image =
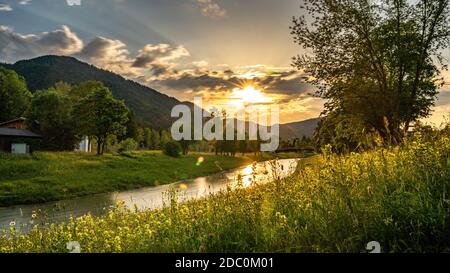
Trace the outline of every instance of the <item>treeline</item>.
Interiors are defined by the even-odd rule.
[[[110,90],[100,81],[88,81],[75,86],[62,82],[56,83],[53,87],[43,90],[39,90],[32,94],[28,89],[24,78],[13,71],[0,67],[0,122],[23,116],[27,118],[27,124],[30,129],[42,135],[41,149],[55,151],[70,151],[76,148],[82,139],[87,138],[96,145],[97,154],[102,154],[108,149],[135,149],[139,147],[146,149],[161,149],[166,143],[171,141],[170,132],[153,130],[137,119],[123,101],[115,99]]]
[[[115,147],[119,146],[119,149],[126,150],[134,150],[138,149],[149,150],[162,150],[166,144],[172,141],[171,133],[167,130],[159,130],[153,129],[140,119],[136,118],[132,111],[129,115],[129,120],[126,125],[126,134],[118,139],[111,139],[110,144],[111,147]]]
[[[279,149],[281,150],[288,149],[309,149],[314,150],[314,140],[308,137],[304,136],[302,138],[298,138],[287,140],[281,140],[279,145]]]
[[[28,89],[25,79],[13,71],[0,67],[0,122],[23,116],[27,118],[27,124],[30,129],[42,135],[43,139],[40,144],[40,149],[54,151],[74,151],[83,139],[88,138],[91,144],[96,148],[97,154],[101,155],[107,151],[154,150],[164,150],[168,155],[176,157],[182,154],[186,155],[189,151],[206,152],[214,152],[219,155],[236,156],[237,153],[259,153],[261,141],[238,140],[196,141],[184,140],[177,142],[173,141],[170,132],[166,130],[155,130],[138,118],[134,114],[123,101],[115,99],[109,89],[101,81],[88,81],[77,85],[73,85],[60,81],[50,88],[36,91],[33,95]],[[224,120],[224,139],[226,130],[226,125]]]
[[[261,141],[259,140],[236,140],[236,137],[235,140],[219,140],[209,141],[203,140],[199,141],[189,140],[183,140],[172,143],[177,147],[170,147],[177,151],[175,156],[178,156],[180,154],[187,155],[189,151],[200,152],[212,152],[218,155],[235,157],[236,155],[241,154],[253,153],[255,155],[261,153],[260,149]],[[162,148],[164,151],[165,147],[164,142],[162,142]],[[175,153],[171,151],[170,154]]]

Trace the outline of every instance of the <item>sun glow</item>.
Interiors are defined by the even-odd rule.
[[[231,97],[231,103],[238,106],[242,106],[246,104],[263,104],[272,102],[272,99],[268,97],[262,92],[254,87],[250,85],[243,88],[237,88],[233,89]]]

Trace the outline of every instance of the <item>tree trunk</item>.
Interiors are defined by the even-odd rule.
[[[101,155],[103,155],[105,151],[105,148],[107,143],[107,139],[105,138],[102,145],[101,151]]]
[[[101,155],[102,140],[99,138],[97,138],[97,155]]]

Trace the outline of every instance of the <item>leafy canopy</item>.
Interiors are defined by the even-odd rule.
[[[0,67],[0,122],[11,120],[22,116],[27,109],[29,105],[32,95],[28,89],[25,81],[23,77],[19,76],[16,72]]]
[[[27,113],[28,120],[27,121],[31,129],[38,132],[42,135],[43,139],[41,148],[48,150],[73,150],[75,147],[78,140],[74,129],[72,115],[71,117],[72,103],[70,97],[64,94],[57,87],[39,91],[34,94],[29,111]]]
[[[128,110],[123,101],[115,100],[110,90],[104,86],[100,86],[78,102],[74,107],[73,115],[75,120],[76,127],[79,134],[92,137],[96,139],[98,145],[97,150],[97,154],[103,154],[107,141],[108,136],[113,135],[122,135],[125,133],[126,129],[125,125],[128,120]]]
[[[306,14],[293,19],[292,34],[296,42],[304,48],[308,53],[294,57],[294,65],[308,74],[312,83],[317,87],[317,96],[327,99],[324,115],[334,120],[322,123],[333,127],[322,131],[333,132],[337,125],[344,123],[343,127],[354,127],[359,130],[374,131],[381,135],[385,141],[398,141],[409,128],[411,123],[429,115],[442,81],[439,78],[440,70],[447,67],[441,51],[450,45],[450,17],[449,0],[426,1],[386,0],[373,1],[369,0],[304,0],[304,8]]]

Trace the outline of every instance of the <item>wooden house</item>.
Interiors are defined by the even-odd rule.
[[[31,147],[30,143],[37,139],[41,139],[41,136],[29,130],[26,125],[26,118],[18,118],[13,120],[5,122],[0,123],[0,152],[4,152],[18,154],[27,154],[31,152]]]

